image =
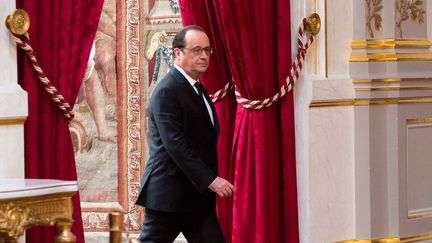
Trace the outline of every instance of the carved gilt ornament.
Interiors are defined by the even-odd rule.
[[[422,8],[423,0],[396,0],[395,7],[397,19],[396,22],[396,27],[399,33],[399,37],[401,38],[403,37],[402,22],[409,20],[409,19],[420,24],[424,22],[424,18],[426,11]]]
[[[381,10],[383,9],[382,0],[366,0],[367,13],[366,20],[366,27],[367,27],[370,38],[374,38],[374,34],[373,29],[374,26],[376,32],[380,30],[382,26],[381,23],[382,23]],[[372,23],[373,25],[373,27],[372,27]]]
[[[23,208],[19,206],[12,202],[11,202],[4,205],[0,205],[0,232],[7,232],[7,237],[14,239],[18,239],[23,233],[26,228],[26,223],[28,216],[29,212],[29,208]]]

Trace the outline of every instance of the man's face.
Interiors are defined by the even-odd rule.
[[[185,36],[185,48],[181,49],[175,48],[175,54],[178,59],[177,65],[181,67],[186,73],[194,79],[198,79],[208,68],[210,58],[210,54],[203,50],[203,48],[206,49],[210,48],[209,39],[205,33],[200,31],[194,30],[189,30]],[[198,51],[201,50],[201,53]]]

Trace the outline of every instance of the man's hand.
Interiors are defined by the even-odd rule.
[[[217,177],[209,186],[208,188],[216,193],[218,196],[223,197],[229,197],[233,195],[234,191],[234,186],[228,181],[220,177]]]

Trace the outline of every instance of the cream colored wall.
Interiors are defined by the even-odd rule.
[[[398,15],[395,9],[397,0],[384,0],[379,4],[384,6],[378,13],[382,19],[381,29],[373,29],[374,39],[389,39],[394,42],[408,43],[409,47],[384,48],[381,44],[378,49],[365,48],[351,48],[352,39],[363,40],[372,39],[366,26],[367,1],[291,0],[293,49],[296,50],[295,41],[298,26],[302,17],[309,15],[315,7],[322,18],[322,27],[315,54],[312,47],[308,52],[302,77],[295,86],[296,144],[299,205],[299,217],[301,242],[331,242],[357,239],[366,241],[394,237],[393,242],[423,242],[432,239],[432,196],[429,177],[432,167],[430,160],[430,138],[432,123],[432,59],[430,48],[432,1],[425,1],[418,7],[426,11],[423,24],[408,19],[402,22],[403,38],[396,26]],[[387,53],[399,59],[392,61],[379,56],[377,60],[359,60],[358,53],[374,58],[371,54]],[[413,38],[430,44],[425,46],[409,43]],[[382,82],[386,78],[397,78],[396,82]],[[376,78],[379,82],[368,82]],[[407,52],[410,58],[403,57]]]
[[[300,234],[301,242],[329,242],[352,237],[355,231],[354,212],[354,184],[353,107],[324,108],[314,109],[309,108],[310,103],[314,100],[342,98],[353,98],[352,86],[349,75],[347,57],[350,52],[349,44],[352,37],[352,1],[341,0],[335,1],[327,1],[327,41],[326,43],[325,6],[325,1],[305,0],[307,1],[291,1],[292,25],[292,36],[295,37],[301,18],[310,14],[315,8],[320,15],[323,22],[320,34],[317,38],[317,44],[316,55],[311,47],[306,58],[306,66],[303,71],[302,77],[295,86],[295,103],[296,143]],[[314,61],[316,66],[316,73],[314,67]],[[294,38],[291,42],[296,43]],[[294,44],[293,50],[297,49]]]
[[[2,55],[0,55],[0,66],[2,69],[0,73],[0,155],[0,178],[24,178],[24,131],[23,126],[27,113],[27,95],[17,83],[17,66],[16,47],[13,41],[10,37],[9,31],[3,23],[0,27],[0,45],[2,48]],[[15,8],[15,0],[5,0],[0,6],[0,21],[4,23],[7,17]]]

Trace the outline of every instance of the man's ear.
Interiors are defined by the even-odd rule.
[[[182,51],[178,48],[174,48],[173,52],[174,51],[175,58],[181,57],[180,56],[180,52]]]

